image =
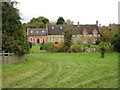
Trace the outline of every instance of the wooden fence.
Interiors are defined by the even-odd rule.
[[[25,56],[23,55],[16,55],[13,53],[11,53],[7,52],[9,53],[4,53],[4,50],[1,54],[0,52],[0,64],[8,64],[20,61],[24,61],[25,60]]]

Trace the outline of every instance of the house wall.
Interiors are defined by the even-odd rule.
[[[95,39],[96,41],[99,37],[100,39],[100,34],[97,34],[96,38],[95,36],[94,38],[93,34],[87,34],[86,36],[82,35],[72,35],[72,39],[73,43],[84,43],[84,40],[86,40],[86,43],[90,42],[91,43],[95,43]],[[64,42],[64,35],[48,35],[48,42]]]
[[[42,44],[44,38],[44,43],[48,42],[48,40],[47,36],[29,36],[27,37],[28,41],[29,41],[33,44]],[[37,43],[37,39],[39,39],[39,43]],[[32,37],[32,42],[31,40]]]
[[[48,35],[48,42],[64,42],[64,35]]]

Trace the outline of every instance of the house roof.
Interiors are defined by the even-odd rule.
[[[82,34],[82,32],[85,28],[88,32],[88,34],[92,34],[92,32],[94,29],[98,30],[98,34],[100,34],[100,31],[97,25],[96,24],[94,25],[79,25],[79,28],[78,25],[54,25],[48,26],[48,35],[59,35],[63,34],[63,33],[66,27],[67,28],[76,28],[77,32],[76,30],[76,34]]]
[[[29,28],[28,31],[28,36],[47,36],[47,32],[46,28]]]

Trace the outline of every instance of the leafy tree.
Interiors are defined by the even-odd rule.
[[[27,23],[28,27],[33,28],[45,28],[45,26],[48,22],[49,24],[49,19],[43,17],[39,17],[37,18],[33,18],[30,20],[31,21]]]
[[[120,52],[120,31],[119,33],[115,35],[112,42],[111,43],[113,44],[114,48],[115,51]]]
[[[58,25],[59,24],[64,24],[65,22],[64,18],[63,17],[59,17],[56,24]]]
[[[115,28],[111,30],[108,26],[105,26],[100,28],[102,34],[101,41],[106,42],[111,42],[114,36],[114,35],[118,33],[118,29],[116,28]],[[111,27],[111,24],[110,25]]]
[[[65,23],[67,25],[73,25],[73,21],[72,21],[69,19],[67,19]]]
[[[63,46],[65,51],[68,52],[69,52],[72,42],[72,34],[73,36],[76,32],[76,28],[66,28],[64,32],[64,46]]]
[[[24,37],[24,33],[22,25],[20,21],[19,10],[15,8],[14,9],[14,4],[17,4],[17,2],[9,2],[11,3],[6,2],[2,2],[2,24],[3,22],[2,27],[2,50],[9,52],[14,52],[16,54],[22,55],[28,53],[29,51],[29,45],[25,36]]]

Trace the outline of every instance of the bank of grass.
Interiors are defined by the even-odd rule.
[[[118,81],[117,83],[118,77],[118,53],[107,53],[105,54],[105,58],[101,58],[100,55],[100,53],[42,53],[36,54],[38,53],[33,53],[26,56],[27,60],[22,62],[18,62],[13,64],[4,64],[3,67],[3,88],[117,88],[118,86]]]

